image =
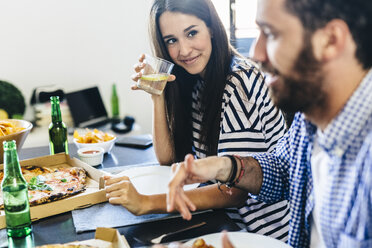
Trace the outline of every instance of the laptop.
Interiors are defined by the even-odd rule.
[[[75,127],[94,127],[101,126],[110,122],[110,118],[109,118],[106,110],[100,93],[98,87],[89,88],[64,94],[66,99],[74,122]]]

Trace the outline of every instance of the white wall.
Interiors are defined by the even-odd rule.
[[[129,114],[135,117],[144,133],[151,132],[151,101],[149,95],[143,92],[130,90],[131,81],[130,76],[133,72],[133,66],[141,52],[150,52],[147,24],[150,0],[4,0],[0,0],[0,79],[8,81],[20,88],[28,104],[34,87],[52,84],[56,84],[62,87],[66,92],[98,85],[107,109],[110,113],[110,104],[111,84],[116,81],[120,100],[120,111],[122,116]]]

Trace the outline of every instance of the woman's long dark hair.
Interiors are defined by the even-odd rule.
[[[216,155],[220,129],[222,97],[228,75],[230,71],[230,65],[235,51],[230,45],[223,25],[213,5],[210,0],[154,0],[150,14],[150,35],[152,39],[154,54],[159,57],[172,61],[162,37],[159,25],[159,18],[165,11],[182,13],[192,15],[202,20],[211,31],[212,52],[206,68],[204,78],[205,85],[201,99],[201,109],[203,118],[201,124],[200,143],[205,145],[205,149],[208,155]],[[192,89],[200,76],[188,74],[182,67],[175,65],[172,74],[176,75],[176,82],[167,84],[165,92],[166,109],[170,133],[171,133],[175,148],[175,161],[181,161],[187,153],[192,153],[192,126],[191,115]]]

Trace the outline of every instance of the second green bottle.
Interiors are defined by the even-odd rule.
[[[68,155],[68,149],[67,128],[65,124],[62,120],[59,97],[57,96],[52,96],[51,98],[50,96],[51,106],[51,117],[52,121],[49,126],[49,140],[50,154],[54,154],[64,152]]]

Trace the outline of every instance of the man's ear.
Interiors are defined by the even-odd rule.
[[[348,38],[351,34],[347,24],[343,20],[335,19],[327,23],[325,27],[321,28],[315,32],[312,39],[315,57],[319,60],[325,62],[333,59],[341,55],[345,50],[347,43]]]

